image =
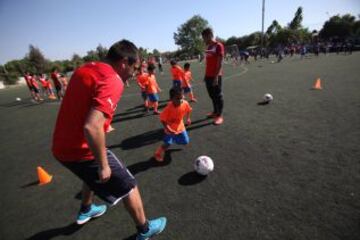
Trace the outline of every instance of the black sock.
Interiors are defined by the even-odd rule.
[[[136,227],[138,232],[143,233],[145,233],[149,231],[149,224],[147,220],[146,221],[143,225],[137,226]]]
[[[91,208],[91,204],[89,205],[85,205],[81,204],[80,211],[80,212],[84,213],[89,212]]]

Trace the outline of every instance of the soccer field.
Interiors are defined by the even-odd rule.
[[[193,104],[192,124],[189,128],[190,144],[184,147],[174,145],[166,155],[164,164],[154,164],[151,158],[157,146],[161,145],[162,129],[157,115],[143,115],[139,90],[134,81],[125,90],[112,124],[116,130],[108,135],[107,146],[124,161],[138,181],[148,218],[163,216],[168,218],[167,229],[155,239],[172,240],[266,239],[281,240],[295,239],[352,240],[360,239],[360,108],[360,52],[349,56],[337,55],[311,57],[301,60],[297,57],[285,59],[279,63],[263,60],[240,66],[225,65],[223,86],[225,103],[223,125],[215,126],[204,116],[212,109],[203,81],[204,66],[194,62],[191,66],[194,78],[194,92],[199,102]],[[80,181],[53,158],[50,150],[52,133],[60,103],[47,101],[40,104],[31,103],[27,89],[23,86],[0,90],[0,169],[2,174],[0,205],[3,209],[0,221],[0,239],[8,240],[29,239],[33,240],[56,239],[134,239],[135,229],[130,217],[121,204],[112,208],[102,217],[79,227],[74,224],[79,205]],[[193,171],[193,161],[200,155],[210,156],[216,165],[214,171],[206,178],[199,178]],[[163,91],[160,95],[161,105],[165,106],[171,84],[169,65],[164,65],[164,75],[157,74],[158,82]],[[36,166],[41,166],[53,176],[52,183],[42,186],[37,186]],[[257,105],[265,93],[271,93],[275,100],[267,105]],[[322,90],[311,90],[316,78],[321,78]],[[23,101],[16,101],[19,96]]]

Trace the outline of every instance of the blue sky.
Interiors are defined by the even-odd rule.
[[[188,0],[176,1],[154,0],[129,0],[125,1],[117,0],[6,0],[0,0],[0,65],[8,61],[23,58],[28,52],[29,44],[38,47],[49,60],[68,59],[75,53],[84,56],[87,51],[95,49],[100,43],[107,48],[114,42],[124,38],[131,40],[137,45],[151,50],[155,48],[161,51],[178,49],[173,40],[173,33],[177,31],[178,27],[194,15],[199,14],[208,21],[213,28],[217,36],[226,39],[232,36],[242,36],[261,29],[261,6],[262,0]],[[304,10],[304,17],[303,24],[311,30],[320,29],[325,21],[332,15],[350,13],[356,16],[360,15],[360,0],[266,0],[265,30],[274,18],[282,25],[286,25],[293,17],[297,7],[302,6]]]

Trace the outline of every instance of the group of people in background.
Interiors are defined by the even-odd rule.
[[[66,89],[68,84],[68,79],[64,74],[60,74],[56,68],[50,75],[50,78],[46,76],[45,74],[38,74],[40,75],[32,74],[28,73],[30,72],[25,72],[24,77],[27,86],[30,92],[31,97],[34,102],[39,102],[43,101],[46,97],[51,100],[57,100],[55,99],[61,100],[65,94]],[[50,79],[52,80],[52,84],[50,80]]]
[[[249,60],[251,56],[256,62],[260,58],[264,58],[269,59],[270,55],[275,55],[279,63],[286,57],[292,57],[295,55],[299,55],[302,60],[307,54],[311,53],[318,57],[322,53],[326,55],[332,53],[340,54],[342,52],[346,55],[352,54],[354,46],[351,41],[339,41],[335,42],[329,41],[316,41],[310,44],[292,44],[286,45],[280,44],[275,47],[271,48],[262,48],[259,46],[255,46],[249,49],[243,50],[239,50],[229,49],[229,50],[225,57],[225,60],[230,61],[237,65],[242,63],[249,64]],[[234,45],[230,46],[234,48]]]

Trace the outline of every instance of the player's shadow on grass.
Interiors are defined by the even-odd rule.
[[[203,181],[208,177],[200,175],[194,171],[192,171],[185,174],[178,179],[178,183],[181,185],[185,186],[194,185],[199,183]]]
[[[124,117],[119,115],[115,116],[113,120],[112,119],[112,123],[119,122],[129,121],[130,120],[144,117],[149,116],[150,116],[149,114],[145,114],[145,112],[141,112],[143,113],[139,113],[135,115],[127,116]]]
[[[34,235],[26,239],[27,240],[48,240],[61,236],[69,236],[73,234],[81,228],[82,228],[83,225],[79,225],[75,223],[72,223],[68,225],[63,227],[55,228],[47,230],[37,233]]]
[[[214,124],[212,123],[214,122],[210,119],[208,118],[204,118],[202,119],[196,120],[191,123],[191,125],[186,127],[186,130],[189,131],[190,131],[200,128],[210,125]]]
[[[127,166],[128,170],[134,175],[148,170],[151,168],[159,167],[163,167],[168,165],[170,164],[172,160],[172,156],[171,156],[173,152],[177,152],[183,150],[181,149],[170,149],[166,151],[164,157],[164,161],[160,162],[156,161],[152,156],[149,160],[140,162]]]
[[[155,143],[161,141],[163,137],[163,128],[154,130],[131,137],[124,140],[119,144],[118,144],[107,146],[110,149],[116,148],[120,148],[124,150],[126,150],[138,148]]]

